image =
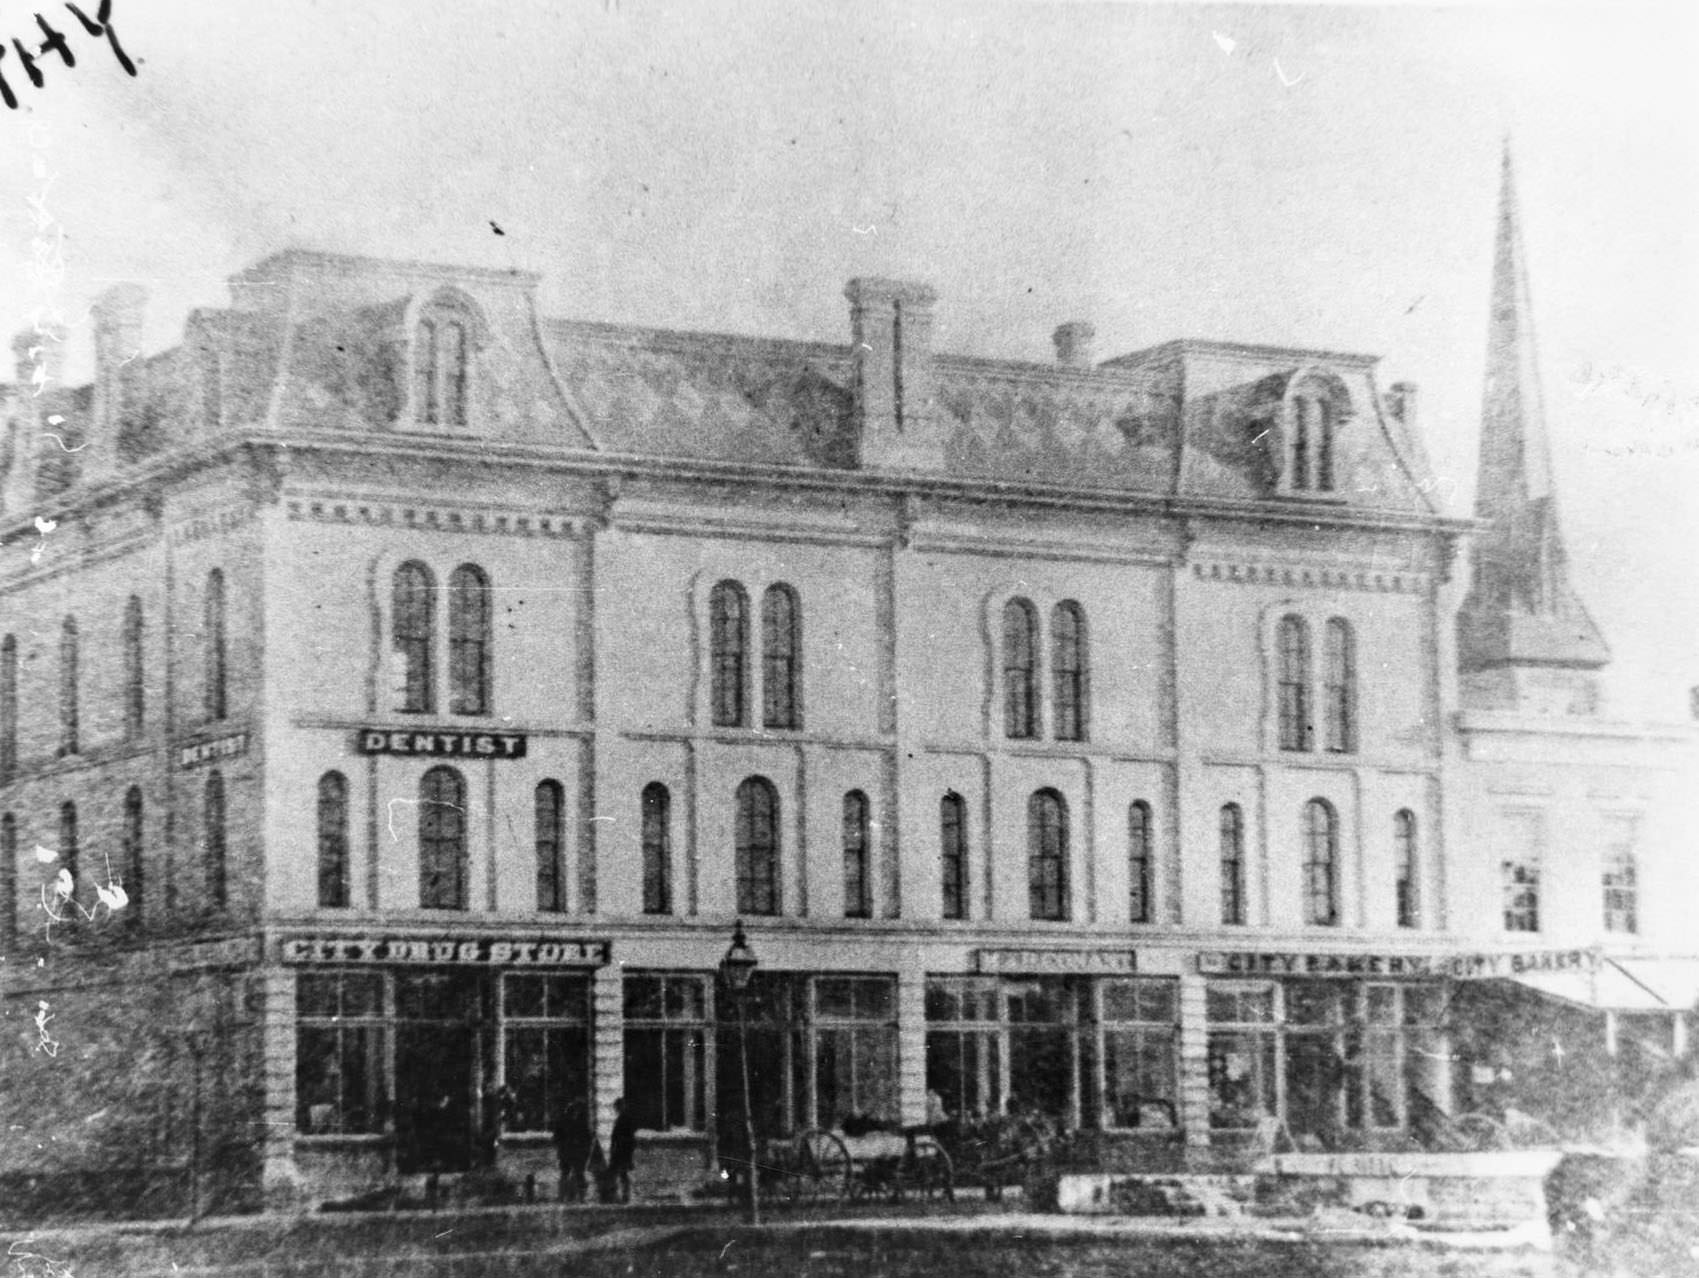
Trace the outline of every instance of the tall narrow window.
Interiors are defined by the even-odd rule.
[[[454,570],[449,579],[449,672],[451,713],[462,715],[482,715],[490,713],[492,600],[488,577],[477,565],[464,564]]]
[[[1277,635],[1279,669],[1278,690],[1279,749],[1290,751],[1307,751],[1313,749],[1313,726],[1310,708],[1309,666],[1310,662],[1308,628],[1303,619],[1295,615],[1286,615],[1279,623]]]
[[[553,912],[564,911],[566,907],[563,865],[563,833],[564,792],[560,782],[550,779],[537,784],[534,795],[534,813],[536,869],[536,903],[538,911]]]
[[[717,583],[710,595],[711,718],[715,727],[746,727],[747,656],[749,644],[748,599],[741,585],[730,580]]]
[[[60,807],[58,866],[68,875],[74,891],[80,883],[78,814],[75,802],[65,801]]]
[[[123,626],[123,675],[125,736],[132,740],[140,736],[144,728],[145,705],[144,632],[143,606],[139,597],[131,595],[126,605]]]
[[[228,881],[226,811],[226,797],[223,776],[215,769],[209,774],[205,788],[204,815],[204,847],[207,900],[212,909],[221,910],[226,907],[228,896]]]
[[[1054,695],[1053,719],[1055,736],[1057,740],[1082,741],[1088,737],[1089,691],[1086,629],[1083,610],[1077,602],[1065,601],[1056,606],[1052,614],[1052,631]]]
[[[1335,449],[1334,412],[1332,402],[1322,397],[1311,401],[1313,407],[1312,445],[1314,452],[1314,489],[1325,494],[1335,489]]]
[[[940,807],[942,916],[947,919],[963,919],[967,917],[967,838],[965,803],[960,795],[952,792],[942,796]]]
[[[1317,798],[1308,802],[1304,809],[1305,858],[1303,867],[1306,906],[1305,917],[1309,924],[1332,926],[1339,923],[1338,842],[1337,817],[1334,808],[1325,800]]]
[[[666,785],[656,782],[646,785],[641,794],[641,826],[643,885],[643,909],[646,914],[664,915],[671,913],[671,878],[670,793]]]
[[[1327,622],[1325,633],[1325,690],[1326,747],[1329,752],[1350,753],[1357,749],[1357,719],[1356,662],[1354,636],[1348,621],[1335,617]]]
[[[396,709],[404,713],[435,713],[433,666],[435,585],[431,571],[420,561],[407,561],[396,570],[393,581],[392,632]]]
[[[344,774],[330,770],[319,779],[317,790],[317,857],[318,905],[323,908],[346,908],[350,903],[350,866],[348,824],[348,786]]]
[[[779,883],[778,796],[770,781],[759,776],[748,778],[739,785],[736,793],[735,864],[738,912],[748,915],[775,915],[779,913]]]
[[[0,641],[0,782],[9,781],[15,773],[17,765],[17,738],[18,706],[17,702],[18,672],[17,640],[14,634],[7,634]]]
[[[440,417],[437,380],[437,326],[430,318],[420,319],[416,329],[413,355],[415,378],[415,418],[422,424],[437,424]]]
[[[427,771],[421,779],[419,813],[420,903],[422,908],[462,910],[467,907],[466,879],[467,835],[466,788],[463,777],[455,769],[438,766]]]
[[[1023,597],[1008,600],[1003,612],[1003,662],[1006,736],[1014,740],[1038,736],[1037,614],[1032,604]]]
[[[1301,396],[1293,405],[1289,487],[1296,492],[1310,489],[1310,477],[1314,400]]]
[[[122,886],[127,898],[124,923],[131,930],[140,929],[144,919],[144,801],[140,787],[131,786],[125,795],[122,841]]]
[[[222,422],[222,374],[220,354],[216,347],[210,347],[202,350],[200,362],[200,410],[203,430],[209,434],[217,431]]]
[[[1152,921],[1153,850],[1151,807],[1143,801],[1136,801],[1129,806],[1128,821],[1129,873],[1129,920],[1135,923],[1148,923]]]
[[[1603,860],[1603,901],[1605,930],[1632,935],[1638,931],[1637,909],[1636,822],[1631,817],[1610,818]]]
[[[1030,917],[1039,920],[1065,921],[1069,917],[1068,850],[1069,831],[1066,805],[1061,795],[1053,789],[1042,789],[1031,795],[1028,806],[1029,904]]]
[[[62,757],[79,753],[79,640],[77,623],[74,617],[68,615],[62,622],[59,649],[59,703],[60,737],[57,754]]]
[[[459,426],[466,424],[467,392],[467,338],[465,324],[455,320],[449,320],[442,323],[439,336],[439,361],[442,389],[443,420],[446,424]]]
[[[1407,928],[1420,927],[1420,899],[1419,852],[1417,838],[1417,820],[1413,810],[1403,809],[1394,814],[1394,849],[1396,908],[1397,926]]]
[[[844,891],[844,913],[847,918],[871,918],[871,888],[869,872],[869,809],[867,797],[863,792],[856,790],[847,793],[843,799],[842,829]]]
[[[18,936],[17,849],[16,819],[11,812],[0,814],[0,952],[10,954],[15,950]]]
[[[1221,892],[1221,922],[1226,925],[1243,925],[1246,921],[1244,839],[1244,824],[1242,810],[1238,804],[1230,803],[1221,807],[1219,821],[1219,837]]]
[[[226,718],[227,702],[226,606],[224,577],[221,570],[213,569],[208,575],[204,602],[203,661],[204,684],[203,708],[208,720],[220,720]]]
[[[763,597],[762,620],[763,642],[763,723],[766,728],[795,729],[802,727],[800,695],[801,653],[801,625],[800,608],[795,591],[785,583],[769,586]]]
[[[1540,907],[1541,860],[1545,838],[1543,817],[1537,813],[1507,813],[1503,823],[1502,844],[1505,850],[1501,865],[1501,880],[1504,929],[1509,932],[1537,933],[1541,930]]]

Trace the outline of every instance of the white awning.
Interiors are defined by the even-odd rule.
[[[1591,1009],[1627,1012],[1665,1012],[1692,1011],[1699,1000],[1699,958],[1644,958],[1603,956],[1594,971],[1523,973],[1510,978],[1547,996]]]

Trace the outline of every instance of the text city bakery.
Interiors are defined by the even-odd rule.
[[[1501,978],[1538,973],[1594,971],[1599,963],[1597,951],[1583,949],[1529,951],[1473,952],[1443,955],[1424,954],[1249,951],[1211,951],[1198,954],[1198,971],[1205,976],[1438,979],[1464,980]]]

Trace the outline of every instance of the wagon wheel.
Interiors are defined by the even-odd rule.
[[[915,1179],[923,1198],[929,1201],[937,1197],[954,1203],[954,1176],[953,1163],[948,1152],[935,1141],[916,1149]]]
[[[842,1199],[849,1195],[853,1166],[847,1147],[834,1133],[812,1127],[801,1134],[797,1142],[797,1162],[790,1183],[794,1196],[806,1202],[821,1198]]]
[[[1471,1112],[1456,1117],[1448,1126],[1448,1135],[1456,1148],[1471,1151],[1501,1149],[1509,1147],[1510,1141],[1505,1129],[1498,1121],[1483,1113]]]

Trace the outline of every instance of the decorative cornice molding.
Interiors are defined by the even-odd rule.
[[[288,520],[398,528],[410,531],[487,534],[526,537],[580,537],[596,522],[592,516],[569,516],[531,511],[483,509],[461,510],[445,504],[362,498],[290,497],[285,503]]]
[[[1311,565],[1241,563],[1224,560],[1205,560],[1192,562],[1193,576],[1199,580],[1220,581],[1259,586],[1268,585],[1358,590],[1371,592],[1422,595],[1428,591],[1431,583],[1429,574],[1415,571],[1386,572],[1362,569],[1330,568]]]

